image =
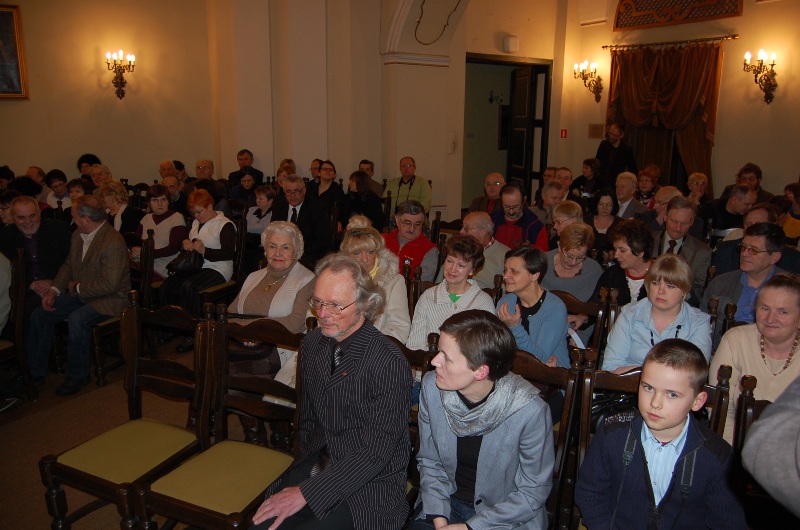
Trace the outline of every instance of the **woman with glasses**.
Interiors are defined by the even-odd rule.
[[[170,275],[159,290],[161,305],[175,304],[180,306],[199,318],[202,314],[202,300],[200,291],[223,283],[231,279],[233,272],[233,262],[235,251],[236,229],[234,223],[222,213],[214,210],[214,198],[207,190],[195,190],[188,197],[187,206],[189,211],[195,219],[189,232],[189,237],[182,242],[182,249],[188,251],[196,251],[204,257],[201,272],[188,276]],[[193,338],[188,338],[175,349],[180,352],[190,351],[194,346]]]
[[[691,174],[690,174],[687,180],[687,184],[689,191],[687,198],[692,199],[698,207],[713,199],[707,195],[708,177],[702,173],[696,172]]]
[[[380,331],[386,335],[397,338],[401,343],[405,343],[408,338],[411,326],[408,308],[408,299],[404,277],[397,272],[397,256],[387,249],[379,232],[369,225],[369,219],[363,216],[355,216],[350,219],[339,252],[352,256],[371,277],[385,291],[385,306],[373,324]]]
[[[651,266],[645,276],[644,286],[648,297],[624,307],[609,334],[601,369],[620,374],[641,366],[646,355],[654,345],[668,338],[680,338],[692,342],[702,351],[708,362],[711,357],[711,328],[709,315],[687,304],[692,284],[692,274],[689,265],[682,256],[674,254],[663,254]]]
[[[151,212],[143,217],[136,230],[136,235],[142,239],[148,239],[148,229],[154,230],[154,258],[153,271],[161,278],[165,278],[169,275],[166,267],[169,262],[173,260],[181,249],[183,241],[188,238],[188,232],[183,215],[169,209],[169,192],[166,186],[155,184],[148,188],[146,199]],[[141,255],[141,247],[131,247],[131,259],[138,262]]]
[[[284,221],[273,221],[266,228],[261,236],[267,263],[266,267],[248,275],[239,293],[228,309],[231,316],[246,319],[267,318],[277,321],[293,333],[299,333],[305,330],[305,320],[308,309],[309,299],[313,294],[315,274],[297,261],[304,252],[303,235],[294,224]],[[231,362],[231,370],[237,373],[246,373],[259,376],[272,377],[294,387],[296,370],[296,352],[280,349],[268,344],[263,352],[264,344],[245,345],[253,356],[261,352],[263,357],[256,360]],[[246,441],[266,446],[267,438],[264,422],[240,415]]]

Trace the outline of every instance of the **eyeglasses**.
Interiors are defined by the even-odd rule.
[[[503,184],[499,181],[495,181],[493,182],[486,182],[487,187],[488,186],[492,186],[497,187],[502,185]]]
[[[401,169],[405,168],[406,169],[411,168],[416,166],[413,164],[406,164],[404,165],[400,165],[400,166]]]
[[[207,170],[212,168],[209,166],[196,166],[195,170]]]
[[[568,252],[561,249],[560,250],[563,258],[568,261],[576,263],[580,263],[584,262],[587,258],[585,254],[581,257],[571,256],[566,253]]]
[[[766,250],[761,250],[751,246],[741,244],[737,245],[737,250],[741,253],[747,254],[751,256],[755,256],[761,253],[772,253],[772,251]]]
[[[482,227],[476,226],[463,225],[461,231],[465,233],[479,231],[483,228]]]
[[[424,222],[420,221],[416,222],[412,222],[408,220],[403,220],[399,222],[404,228],[408,229],[414,227],[412,228],[418,229],[422,227]]]
[[[332,168],[328,167],[324,167],[319,170],[321,172],[334,172],[336,171]]]
[[[502,207],[505,211],[510,212],[512,212],[523,209],[523,205],[507,205],[503,204]]]
[[[286,190],[284,191],[285,195],[290,196],[297,196],[301,194],[303,190],[302,187],[301,189],[295,190]]]
[[[319,313],[324,306],[330,313],[336,316],[340,315],[346,309],[356,303],[355,301],[345,306],[343,306],[330,302],[324,302],[319,299],[311,296],[308,300],[310,307]]]

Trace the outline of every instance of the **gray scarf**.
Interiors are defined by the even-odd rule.
[[[510,373],[495,382],[494,391],[490,393],[487,400],[480,406],[470,409],[465,405],[455,391],[440,391],[444,412],[451,430],[459,437],[472,436],[483,436],[492,431],[514,413],[529,403],[533,398],[539,394],[539,390],[517,374]]]

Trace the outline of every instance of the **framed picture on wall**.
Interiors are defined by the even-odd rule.
[[[28,98],[28,93],[23,49],[22,30],[19,6],[0,6],[0,98]]]

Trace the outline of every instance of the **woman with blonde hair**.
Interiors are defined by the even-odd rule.
[[[373,324],[380,332],[396,338],[404,344],[408,338],[411,326],[408,308],[408,301],[404,278],[397,271],[397,263],[398,257],[385,247],[384,241],[379,232],[370,226],[369,219],[363,216],[355,216],[350,219],[339,251],[356,259],[365,271],[384,289],[386,304],[382,312]]]
[[[94,192],[95,196],[99,198],[105,207],[109,217],[109,221],[118,232],[123,233],[135,232],[144,216],[142,211],[128,206],[129,196],[127,191],[122,183],[118,181],[108,181],[103,184]]]
[[[708,183],[708,178],[705,174],[698,172],[690,174],[687,180],[687,185],[689,189],[689,193],[687,197],[695,202],[698,207],[712,199],[706,194]]]
[[[619,374],[641,366],[647,353],[656,344],[668,338],[680,338],[691,342],[700,348],[708,361],[711,356],[711,328],[709,315],[686,303],[691,293],[692,279],[691,268],[682,256],[674,254],[663,254],[646,271],[644,286],[648,296],[639,301],[625,306],[618,317],[608,337],[602,369]]]
[[[575,223],[583,221],[583,209],[577,202],[570,200],[565,200],[554,207],[552,213],[553,227],[552,236],[550,240],[549,249],[555,248],[563,230],[567,227]]]

